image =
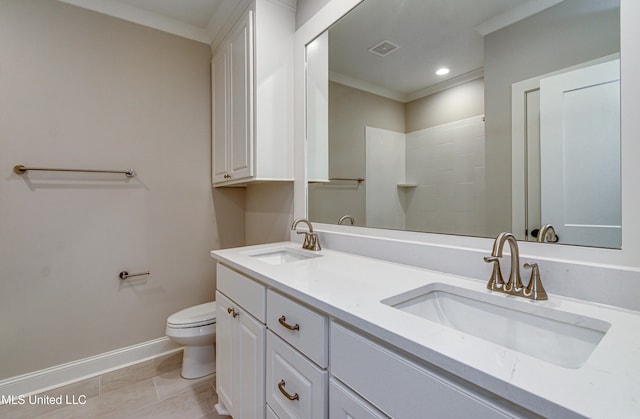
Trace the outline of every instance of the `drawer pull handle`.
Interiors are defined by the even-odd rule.
[[[227,310],[227,312],[233,316],[234,318],[238,316],[239,314],[236,310],[230,307]]]
[[[283,395],[289,400],[293,401],[294,400],[299,400],[299,396],[296,392],[294,395],[290,395],[284,388],[285,386],[285,382],[283,378],[278,384],[278,388]]]
[[[296,330],[300,330],[300,328],[299,324],[296,323],[294,326],[292,326],[286,323],[286,318],[283,314],[278,320],[281,325],[289,330],[293,331]]]

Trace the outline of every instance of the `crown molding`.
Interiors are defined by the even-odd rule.
[[[428,87],[409,94],[406,97],[406,102],[410,102],[445,90],[451,88],[455,87],[474,80],[484,77],[484,68],[479,68],[462,74],[447,80]]]
[[[203,43],[210,44],[213,38],[207,30],[157,13],[145,10],[112,0],[58,0],[58,1],[93,11],[131,22],[189,39]]]
[[[329,80],[333,82],[397,101],[403,103],[407,103],[439,92],[484,77],[484,68],[479,68],[460,75],[412,93],[406,94],[382,87],[360,80],[335,72],[329,72]]]
[[[495,16],[480,24],[475,28],[477,32],[484,36],[501,29],[542,11],[564,1],[565,0],[532,0],[528,2]]]
[[[357,89],[363,91],[404,103],[406,100],[406,95],[396,91],[382,87],[335,72],[331,71],[329,73],[329,80],[333,82]]]

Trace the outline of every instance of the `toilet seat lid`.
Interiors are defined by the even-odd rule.
[[[168,317],[167,322],[169,326],[181,328],[202,326],[212,324],[216,322],[216,301],[190,307],[175,313]]]

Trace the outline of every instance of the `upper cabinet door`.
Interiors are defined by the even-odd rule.
[[[295,30],[295,9],[289,1],[254,0],[232,29],[226,34],[214,53],[212,64],[212,125],[212,173],[212,182],[215,187],[247,184],[253,181],[274,181],[293,180],[293,78],[293,38]]]
[[[228,50],[230,63],[229,68],[230,87],[229,96],[231,113],[230,118],[230,141],[228,145],[231,149],[228,155],[229,161],[230,176],[234,179],[254,176],[253,161],[253,13],[250,9],[243,19],[242,23],[235,28],[229,40]]]
[[[228,74],[228,54],[226,48],[219,48],[212,60],[211,68],[212,98],[212,182],[215,183],[226,181],[229,170],[227,159],[228,149],[227,144],[228,122],[227,103],[228,91],[227,86]]]

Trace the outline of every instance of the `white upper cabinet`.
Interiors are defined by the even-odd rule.
[[[295,28],[295,3],[285,1],[257,0],[252,3],[227,36],[215,50],[211,68],[212,76],[212,182],[214,186],[232,185],[257,180],[293,180],[293,39]]]

